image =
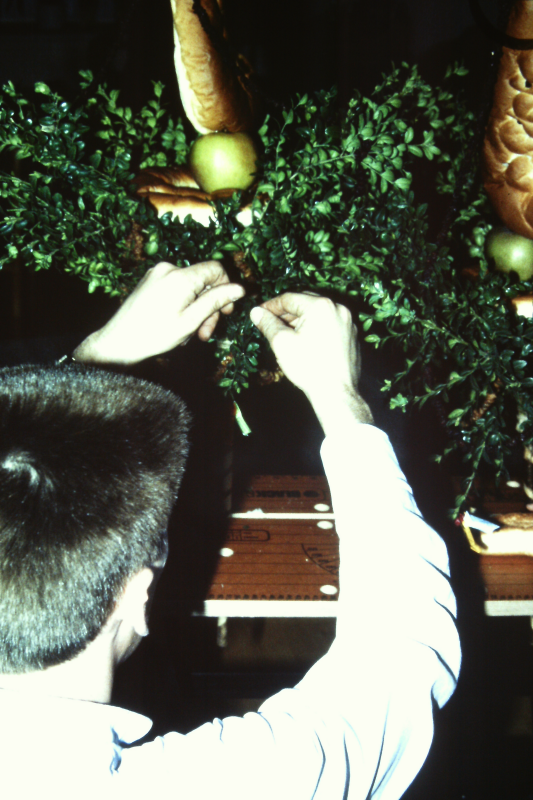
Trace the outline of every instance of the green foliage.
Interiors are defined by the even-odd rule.
[[[369,98],[356,94],[346,109],[340,109],[334,91],[296,98],[291,107],[267,118],[259,133],[263,146],[251,226],[243,227],[237,220],[241,195],[216,204],[216,220],[206,229],[189,217],[184,223],[161,217],[132,193],[131,180],[142,167],[183,164],[189,149],[181,122],[172,120],[162,105],[162,86],[154,84],[154,98],[136,115],[118,104],[118,93],[92,85],[89,73],[82,74],[83,100],[70,106],[43,84],[36,84],[36,99],[21,98],[10,83],[3,89],[0,116],[0,149],[11,155],[13,169],[0,175],[0,205],[4,217],[0,232],[7,244],[0,265],[16,259],[39,270],[56,264],[111,294],[127,291],[147,268],[164,259],[183,266],[208,258],[219,258],[238,276],[232,257],[239,252],[254,276],[250,296],[217,330],[216,351],[224,368],[219,375],[221,387],[235,398],[269,357],[247,315],[252,304],[284,291],[312,290],[343,298],[359,317],[366,341],[378,347],[392,341],[404,349],[404,367],[383,388],[391,393],[391,407],[404,410],[408,404],[436,400],[444,410],[445,423],[452,436],[444,455],[461,450],[471,480],[485,462],[497,475],[505,471],[505,459],[514,446],[517,406],[526,414],[520,435],[525,445],[533,442],[532,370],[533,324],[511,313],[507,303],[514,295],[533,291],[531,283],[519,284],[489,270],[483,246],[493,222],[474,167],[474,116],[459,102],[460,66],[449,69],[442,88],[429,86],[414,68],[403,66],[386,77]],[[144,261],[133,258],[132,230],[135,223],[142,236]],[[476,412],[497,386],[496,399],[481,416]],[[479,268],[478,280],[463,277],[463,267]],[[424,183],[432,185],[427,199],[424,195]]]
[[[161,107],[162,85],[154,84],[154,97],[134,120],[131,109],[118,106],[118,92],[99,87],[89,93],[91,73],[82,73],[83,102],[75,106],[63,100],[42,83],[35,84],[36,97],[33,102],[17,94],[11,82],[2,88],[0,114],[0,149],[13,165],[11,172],[0,174],[0,203],[3,219],[0,234],[8,243],[6,253],[0,256],[0,267],[16,259],[36,269],[48,269],[53,263],[87,280],[89,293],[98,288],[115,295],[132,286],[149,264],[135,265],[131,251],[132,220],[136,220],[150,236],[154,235],[150,219],[153,215],[131,194],[130,183],[139,167],[184,162],[188,150],[181,122],[175,123]]]

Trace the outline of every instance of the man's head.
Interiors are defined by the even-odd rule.
[[[69,367],[24,367],[0,370],[0,673],[18,673],[42,669],[71,659],[99,634],[127,582],[145,567],[156,564],[163,556],[168,518],[183,474],[187,449],[188,415],[181,400],[160,387],[130,377],[73,365]]]

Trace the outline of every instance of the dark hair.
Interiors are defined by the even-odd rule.
[[[187,451],[188,414],[182,401],[169,391],[136,378],[76,365],[65,367],[19,367],[0,370],[0,672],[22,672],[44,668],[72,658],[99,634],[128,578],[157,561],[161,555],[168,519],[182,478]]]

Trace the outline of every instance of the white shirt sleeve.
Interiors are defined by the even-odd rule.
[[[362,800],[369,797],[398,800],[424,763],[432,739],[434,705],[443,705],[454,690],[459,668],[460,652],[455,620],[455,601],[449,584],[447,552],[442,541],[421,518],[386,435],[376,428],[354,422],[350,430],[323,442],[322,455],[332,494],[337,528],[341,541],[341,575],[337,636],[329,652],[310,670],[298,686],[276,694],[262,705],[258,713],[211,722],[187,735],[169,734],[150,744],[125,751],[121,773],[130,791],[145,786],[175,798],[250,800]]]

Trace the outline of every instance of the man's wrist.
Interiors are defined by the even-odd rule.
[[[81,342],[74,351],[72,355],[75,361],[91,364],[120,367],[124,368],[136,362],[129,362],[123,358],[119,358],[107,349],[101,346],[99,333],[101,331],[96,331]]]
[[[91,346],[90,341],[91,337],[87,337],[73,352],[71,357],[76,361],[82,363],[101,363],[97,353]]]
[[[339,431],[354,422],[365,424],[374,424],[373,415],[368,405],[355,388],[350,387],[338,392],[329,392],[315,397],[307,395],[326,436]]]

